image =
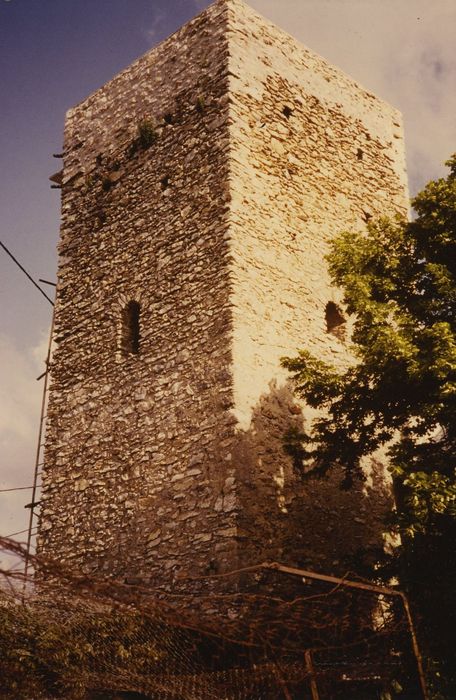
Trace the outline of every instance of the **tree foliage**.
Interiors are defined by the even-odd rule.
[[[456,487],[454,478],[456,463],[456,342],[455,331],[456,309],[456,156],[447,163],[452,169],[448,177],[429,184],[412,202],[418,215],[414,221],[382,219],[369,224],[366,233],[345,232],[334,241],[328,259],[332,281],[343,289],[347,311],[355,317],[352,341],[357,363],[342,373],[303,350],[297,358],[284,358],[283,363],[292,373],[297,393],[315,408],[325,409],[325,415],[314,422],[312,431],[295,437],[295,447],[300,444],[302,461],[315,464],[323,473],[336,464],[342,465],[347,475],[347,484],[357,476],[362,476],[361,458],[388,444],[393,474],[403,488],[402,524],[409,534],[432,529],[441,516],[456,516]]]
[[[450,645],[454,646],[454,610],[452,592],[456,576],[454,537],[456,533],[456,207],[456,158],[455,154],[447,163],[450,169],[448,176],[429,183],[413,201],[416,217],[413,221],[380,219],[369,223],[365,232],[344,232],[333,242],[328,261],[332,281],[343,289],[347,312],[354,315],[352,349],[357,361],[344,372],[315,358],[308,350],[302,350],[297,358],[283,358],[283,364],[292,374],[297,393],[313,407],[324,410],[308,432],[288,436],[288,448],[304,465],[324,473],[337,464],[345,470],[347,488],[355,478],[362,478],[362,459],[384,445],[387,449],[396,488],[397,523],[404,541],[395,573],[402,574],[402,583],[413,592],[422,615],[432,619],[427,628],[441,656],[449,658]]]

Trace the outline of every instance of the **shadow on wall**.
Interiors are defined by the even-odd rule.
[[[393,501],[385,467],[378,461],[371,459],[367,483],[356,482],[349,491],[341,489],[342,471],[332,471],[328,477],[303,476],[297,473],[292,458],[284,452],[284,436],[290,428],[302,429],[307,421],[299,404],[295,401],[290,385],[279,387],[272,381],[270,392],[262,396],[253,412],[250,430],[240,433],[233,458],[238,466],[239,482],[239,564],[243,566],[274,560],[290,565],[343,576],[349,571],[361,573],[365,567],[375,562],[384,545],[383,536],[385,519],[392,510]]]

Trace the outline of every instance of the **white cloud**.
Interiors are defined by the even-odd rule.
[[[37,346],[27,351],[22,351],[13,345],[12,341],[5,336],[0,336],[0,379],[2,390],[2,401],[0,415],[0,437],[4,449],[9,440],[19,442],[28,437],[35,419],[37,400],[41,392],[41,387],[36,381],[36,374],[43,365],[42,364],[45,341],[40,341]],[[41,366],[38,359],[41,358]]]
[[[154,9],[154,15],[150,24],[145,30],[146,38],[152,47],[163,38],[163,34],[162,34],[165,17],[165,15],[162,11]]]
[[[43,360],[46,356],[47,340],[44,334],[31,349],[20,349],[6,335],[0,335],[0,452],[1,456],[0,479],[0,490],[27,486],[32,484],[37,442],[43,383],[35,380],[42,373],[44,366]],[[23,490],[0,493],[0,533],[4,536],[27,528],[30,511],[24,508],[25,504],[30,501],[31,491]],[[22,534],[16,538],[24,542],[27,534]],[[0,561],[6,558],[0,555]]]

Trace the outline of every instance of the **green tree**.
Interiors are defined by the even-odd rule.
[[[428,654],[438,659],[452,689],[440,697],[456,697],[455,613],[453,597],[456,580],[456,409],[456,158],[455,154],[447,163],[450,169],[449,176],[432,182],[412,201],[417,217],[412,221],[383,219],[370,223],[364,233],[345,232],[334,241],[328,259],[332,281],[343,289],[347,311],[355,317],[352,341],[356,362],[343,373],[315,358],[305,349],[295,358],[283,358],[283,365],[291,371],[297,393],[313,407],[325,410],[309,432],[289,435],[287,444],[296,459],[324,474],[335,465],[341,465],[345,471],[347,488],[357,478],[362,478],[361,459],[383,446],[387,447],[394,482],[397,507],[396,527],[401,532],[403,544],[396,553],[395,572],[409,592],[422,621],[422,637],[428,644]]]

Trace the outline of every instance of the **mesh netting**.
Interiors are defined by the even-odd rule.
[[[0,610],[0,652],[1,698],[91,698],[95,699],[152,698],[159,700],[254,700],[258,699],[363,700],[398,697],[416,700],[422,696],[402,597],[373,590],[362,590],[329,580],[320,580],[268,566],[255,567],[223,577],[212,577],[210,589],[223,593],[156,595],[152,589],[74,574],[48,561],[34,561],[35,581],[26,585],[19,570],[1,571]],[[25,550],[18,544],[3,539],[2,547],[22,558]],[[223,585],[216,586],[213,579],[223,578]]]

